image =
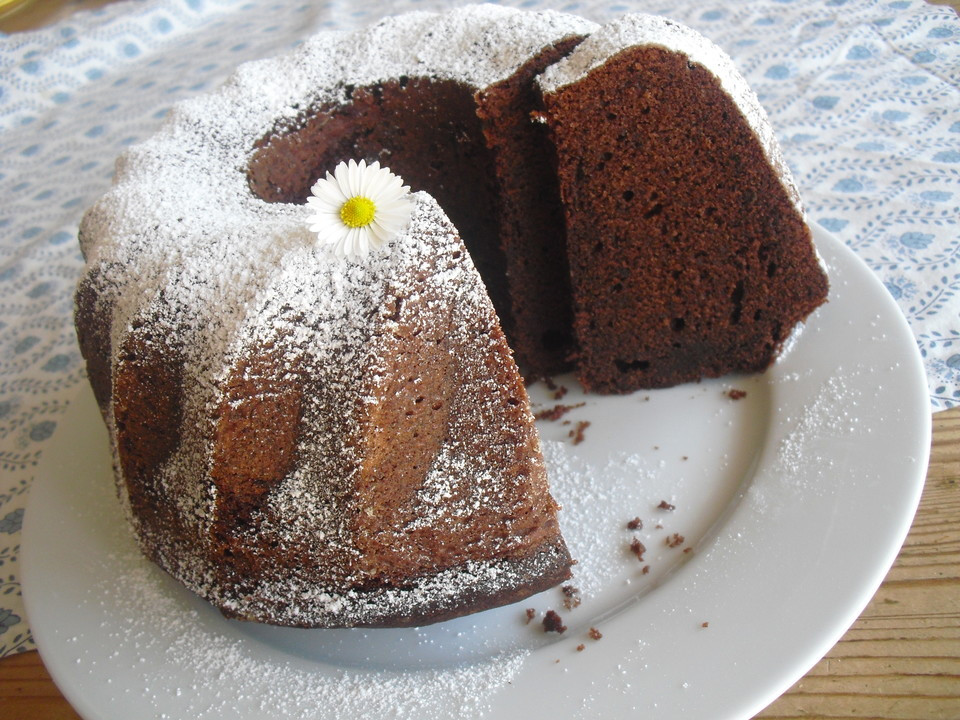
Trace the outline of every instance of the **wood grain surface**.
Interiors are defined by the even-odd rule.
[[[874,598],[841,640],[809,673],[759,715],[756,720],[842,719],[877,720],[960,720],[960,408],[934,414],[931,459],[922,499],[913,526],[897,559]],[[0,659],[0,720],[80,720],[53,684],[36,651]],[[39,13],[35,22],[18,18],[18,30],[41,24],[48,15]],[[960,0],[933,0],[935,4],[950,5],[960,13]]]

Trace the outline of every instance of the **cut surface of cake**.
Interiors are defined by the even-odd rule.
[[[566,224],[579,378],[586,389],[605,393],[666,386],[736,372],[760,372],[773,361],[793,328],[827,298],[827,280],[806,225],[797,192],[760,103],[722,50],[691,29],[652,15],[630,15],[602,27],[563,59],[546,70],[541,79],[545,118],[554,142]]]

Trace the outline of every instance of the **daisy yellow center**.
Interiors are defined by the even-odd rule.
[[[376,207],[373,201],[368,198],[361,196],[356,196],[347,200],[342,206],[340,210],[340,217],[344,224],[351,228],[358,228],[367,226],[374,220]]]

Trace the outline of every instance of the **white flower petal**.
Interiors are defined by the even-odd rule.
[[[377,160],[367,167],[360,180],[359,194],[371,199],[378,194],[378,186],[380,182],[383,171],[380,167]]]
[[[339,163],[334,170],[334,181],[340,190],[346,197],[350,197],[349,174],[350,165],[343,163]]]
[[[351,197],[359,196],[363,195],[362,189],[364,176],[366,172],[366,163],[364,159],[358,163],[351,161],[349,169],[349,183],[348,192]]]
[[[312,190],[313,193],[316,197],[317,202],[326,205],[335,205],[337,209],[348,199],[347,195],[336,181],[329,182],[325,180],[321,180],[316,183]]]

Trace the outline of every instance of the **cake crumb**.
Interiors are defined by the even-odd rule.
[[[534,618],[536,614],[536,610],[532,608],[528,608],[525,610],[526,624],[529,624]]]
[[[594,640],[598,640],[603,637],[602,633],[597,629],[595,627],[591,627],[588,633],[589,637]]]
[[[684,536],[677,533],[674,533],[666,539],[667,546],[673,548],[678,547],[683,544],[685,540]]]
[[[567,630],[567,627],[563,623],[562,617],[553,610],[548,610],[542,622],[545,632],[554,632],[561,634]]]
[[[646,548],[640,540],[635,538],[631,541],[630,545],[630,549],[636,556],[639,561],[643,561],[644,553],[646,552]]]
[[[646,565],[642,568],[641,572],[643,575],[647,575],[650,571],[650,565]]]
[[[563,603],[566,609],[571,610],[577,607],[581,604],[581,597],[579,589],[571,585],[564,585],[561,589],[564,596]]]
[[[675,510],[675,505],[671,504],[664,500],[662,500],[656,508],[667,511],[671,511]]]
[[[576,648],[577,652],[582,652],[585,648],[585,644],[581,643]]]
[[[640,517],[636,517],[627,523],[627,529],[632,530],[639,530],[643,528],[643,524]]]
[[[558,420],[564,416],[567,412],[585,405],[586,403],[582,402],[574,405],[569,405],[559,404],[551,408],[539,412],[534,415],[536,420],[546,420],[553,421]]]
[[[701,627],[704,628],[708,628],[709,626],[709,622],[705,621],[706,622],[701,623]]]
[[[730,399],[735,400],[739,400],[747,396],[747,392],[740,389],[730,389],[726,393]]]
[[[588,421],[579,421],[576,426],[575,429],[570,431],[569,435],[573,440],[573,444],[577,445],[583,442],[585,429],[592,424]]]
[[[553,394],[553,398],[556,400],[560,400],[569,392],[566,386],[561,385],[557,387]]]

